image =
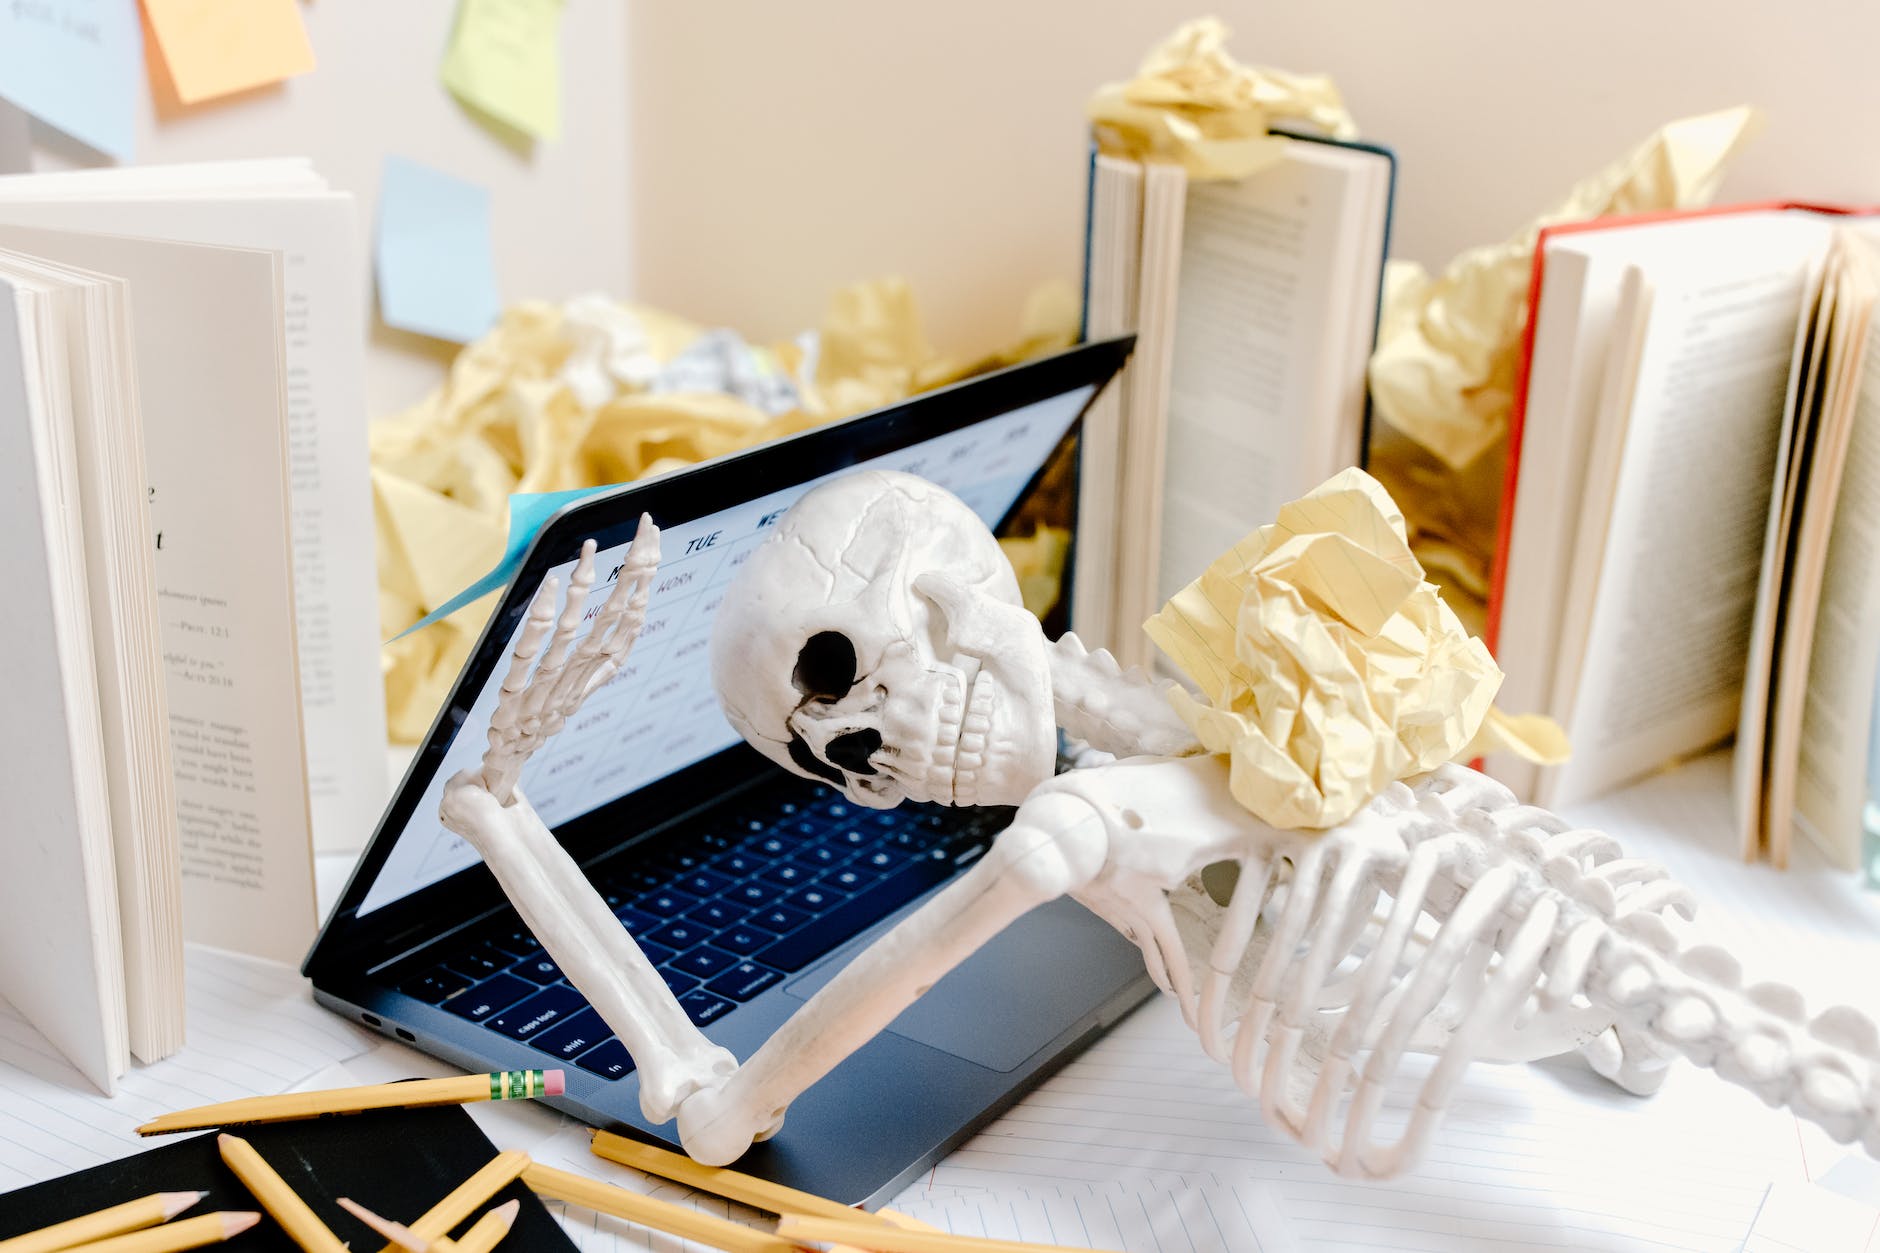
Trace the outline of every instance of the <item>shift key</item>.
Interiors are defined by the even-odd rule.
[[[567,986],[551,986],[507,1009],[486,1021],[485,1025],[516,1039],[526,1039],[540,1031],[564,1021],[585,1007],[585,1002],[578,992]]]

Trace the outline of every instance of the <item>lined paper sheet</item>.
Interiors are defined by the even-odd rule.
[[[0,1001],[0,1191],[35,1183],[155,1146],[135,1136],[135,1127],[163,1112],[214,1102],[286,1091],[322,1068],[366,1051],[371,1038],[312,1002],[304,980],[290,967],[191,945],[186,957],[187,1045],[172,1058],[127,1072],[114,1099],[99,1095],[9,1006]]]
[[[1124,1253],[1280,1253],[1297,1248],[1270,1184],[1255,1183],[1229,1188],[1216,1185],[1168,1190],[1120,1185],[1075,1185],[993,1192],[967,1192],[948,1198],[933,1196],[909,1203],[903,1213],[952,1233]]]

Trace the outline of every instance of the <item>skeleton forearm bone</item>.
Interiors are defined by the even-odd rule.
[[[1020,915],[1079,887],[1101,868],[1107,851],[1103,826],[1089,806],[1065,794],[1044,793],[1027,802],[982,859],[863,951],[789,1019],[721,1088],[694,1093],[679,1109],[679,1134],[688,1154],[705,1164],[722,1165],[738,1158],[756,1137],[780,1125],[789,1102],[882,1030],[935,983]]]

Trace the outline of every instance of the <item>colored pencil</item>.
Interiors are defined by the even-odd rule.
[[[460,1237],[454,1242],[455,1253],[491,1253],[510,1231],[520,1207],[520,1201],[513,1199],[488,1211]]]
[[[762,1231],[563,1170],[532,1163],[523,1173],[523,1181],[536,1193],[732,1253],[797,1253],[797,1246]]]
[[[165,1114],[137,1128],[137,1134],[146,1136],[213,1127],[231,1127],[353,1113],[382,1108],[407,1108],[497,1100],[511,1100],[560,1095],[565,1089],[565,1072],[558,1069],[501,1072],[239,1099]]]
[[[307,1253],[347,1253],[346,1247],[304,1201],[246,1140],[224,1132],[217,1139],[223,1161],[297,1245]]]
[[[153,1226],[167,1221],[209,1195],[201,1191],[174,1191],[155,1193],[5,1240],[0,1240],[0,1253],[47,1253]]]
[[[784,1215],[777,1222],[777,1235],[794,1243],[835,1242],[879,1253],[1058,1253],[1066,1247],[983,1238],[818,1217]]]
[[[78,1246],[72,1252],[93,1253],[175,1253],[225,1241],[255,1225],[260,1220],[260,1213],[252,1211],[217,1211]]]
[[[836,1201],[727,1169],[703,1166],[684,1156],[608,1132],[596,1132],[591,1143],[592,1152],[601,1157],[775,1214],[815,1215],[848,1222],[889,1226],[888,1221]]]
[[[339,1197],[336,1202],[349,1213],[395,1245],[412,1253],[428,1253],[439,1242],[427,1242],[415,1236],[408,1227],[379,1215],[348,1197]]]

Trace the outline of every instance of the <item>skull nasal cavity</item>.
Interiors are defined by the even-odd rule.
[[[811,636],[800,650],[793,675],[793,684],[803,695],[833,700],[845,695],[853,684],[856,676],[856,652],[848,639],[837,632],[825,631]]]
[[[850,774],[869,775],[876,772],[869,759],[882,745],[882,736],[875,729],[861,729],[842,734],[829,741],[825,748],[825,754],[830,761]]]

